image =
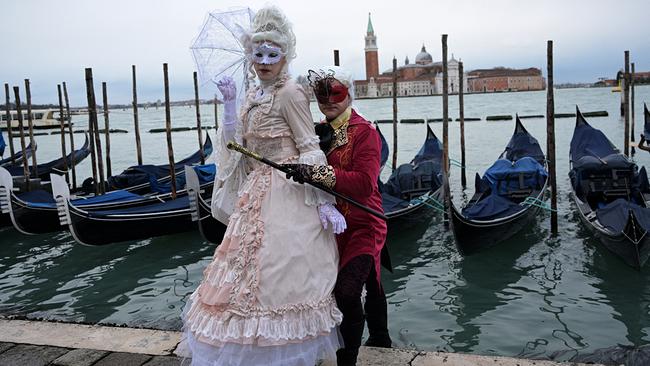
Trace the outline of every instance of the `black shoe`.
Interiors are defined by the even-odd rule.
[[[344,348],[336,351],[337,357],[337,366],[356,366],[356,364],[358,353],[358,349],[351,350]]]
[[[364,344],[364,346],[369,347],[388,348],[392,348],[392,342],[391,338],[387,335],[383,336],[381,336],[369,337],[367,341]]]

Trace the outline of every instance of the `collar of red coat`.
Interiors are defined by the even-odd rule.
[[[371,124],[370,122],[356,112],[354,108],[353,108],[351,112],[351,117],[350,115],[349,123],[350,125],[363,124]]]

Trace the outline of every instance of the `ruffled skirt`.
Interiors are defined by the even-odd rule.
[[[231,217],[222,243],[216,250],[212,261],[205,270],[203,281],[191,296],[183,317],[194,365],[224,366],[245,365],[302,365],[313,366],[319,359],[335,359],[335,353],[340,345],[335,327],[343,320],[332,295],[338,268],[338,255],[334,235],[329,231],[322,230],[316,206],[306,206],[304,186],[288,181],[281,173],[262,167],[251,172],[241,192],[241,197]]]

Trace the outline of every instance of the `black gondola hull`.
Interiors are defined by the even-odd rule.
[[[474,253],[491,247],[510,238],[534,222],[539,209],[535,206],[531,206],[523,211],[509,218],[487,222],[468,220],[451,204],[451,223],[455,238],[457,248],[462,255],[470,255]]]
[[[16,229],[21,232],[28,235],[49,233],[59,231],[65,229],[60,224],[57,208],[34,207],[22,200],[12,193],[11,196],[11,221]],[[170,194],[153,197],[124,201],[108,202],[84,206],[83,210],[100,210],[136,207],[158,202],[169,199]],[[186,191],[180,191],[178,196],[183,196]]]
[[[19,199],[12,192],[11,197],[11,220],[15,228],[23,234],[40,234],[62,230],[56,208],[48,208],[42,207],[38,208],[30,206],[23,201]]]
[[[204,239],[211,243],[220,244],[223,239],[227,226],[216,219],[211,215],[211,207],[199,194],[199,218],[198,222],[199,226],[199,230]]]
[[[387,224],[389,232],[392,231],[420,224],[431,219],[436,211],[433,207],[433,204],[427,201],[428,197],[432,197],[439,201],[442,189],[440,188],[434,192],[430,192],[425,195],[426,197],[420,197],[422,201],[403,209],[385,213],[388,218]]]
[[[11,218],[9,213],[0,213],[0,228],[9,227],[7,226],[12,226],[12,223]]]
[[[191,219],[189,208],[170,212],[161,212],[149,215],[123,215],[110,217],[96,218],[82,211],[78,211],[73,207],[69,207],[70,223],[70,230],[76,241],[85,245],[98,246],[121,242],[139,240],[160,236],[185,232],[197,229],[196,225]]]
[[[650,236],[646,231],[641,234],[613,233],[609,232],[598,225],[596,220],[591,220],[587,217],[592,211],[585,212],[581,208],[585,205],[576,197],[575,192],[572,192],[572,197],[578,209],[580,220],[586,229],[607,249],[622,259],[627,264],[640,270],[650,257]],[[636,236],[636,240],[632,239]]]

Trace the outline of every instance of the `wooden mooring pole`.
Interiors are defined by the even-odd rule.
[[[67,90],[67,86],[66,82],[62,82],[65,102],[66,114],[68,121],[68,131],[70,139],[70,145],[71,151],[75,151],[74,136],[72,123],[72,119],[70,111],[70,107],[69,98]],[[72,154],[71,159],[72,186],[73,191],[77,190],[76,175],[76,159],[74,154]]]
[[[19,87],[14,85],[13,89],[15,97],[16,110],[18,121],[18,125],[22,155],[23,173],[24,176],[25,190],[30,191],[29,176],[29,171],[25,140],[23,125],[23,118],[21,106]]]
[[[132,104],[133,108],[134,126],[136,143],[137,157],[138,165],[143,165],[142,155],[141,142],[139,129],[138,108],[137,94],[136,79],[136,66],[132,65],[132,87],[133,100]]]
[[[334,65],[336,66],[340,66],[339,51],[340,50],[334,50]]]
[[[65,178],[67,183],[69,183],[69,178],[68,169],[66,148],[65,135],[65,116],[63,110],[63,101],[61,85],[57,84],[58,97],[59,107],[59,115],[60,127],[61,147],[63,162],[63,166],[65,173]]]
[[[551,229],[552,235],[557,235],[558,231],[557,206],[556,162],[555,150],[554,109],[554,98],[553,65],[553,41],[549,40],[547,43],[547,113],[547,153],[549,176],[551,191]]]
[[[624,146],[624,154],[629,157],[629,149],[630,135],[629,122],[630,124],[629,115],[629,94],[630,90],[629,86],[630,82],[629,65],[629,52],[627,49],[624,53],[625,70],[624,73],[624,107],[623,105],[624,113],[624,139],[625,137]]]
[[[630,131],[631,141],[635,143],[635,64],[633,61],[631,64],[630,88],[630,116],[631,114],[630,123],[631,126]],[[635,149],[633,145],[631,148],[631,154],[634,155],[635,153]]]
[[[109,112],[107,92],[107,86],[106,82],[102,82],[103,106],[104,117],[105,133],[105,139],[106,149],[105,147],[106,155],[106,176],[109,177],[112,175],[111,163],[110,152],[110,131]]]
[[[32,167],[31,174],[33,178],[38,178],[38,171],[36,153],[36,145],[34,140],[33,127],[33,119],[31,97],[31,92],[30,83],[29,79],[24,79],[25,87],[27,108],[28,124],[30,142],[29,146],[30,146],[32,162]]]
[[[215,93],[214,102],[214,118],[215,134],[217,130],[218,131],[219,126],[218,125],[218,100],[216,95]]]
[[[463,63],[459,61],[459,108],[460,130],[461,159],[461,185],[464,190],[467,184],[466,177],[466,171],[465,164],[466,166],[465,145],[464,120],[464,99],[463,76]]]
[[[197,123],[198,138],[200,155],[201,159],[201,164],[205,164],[205,156],[203,146],[202,129],[201,125],[200,104],[199,95],[198,80],[198,76],[196,70],[193,74],[194,87],[195,97],[195,103]]]
[[[451,201],[449,177],[449,152],[448,129],[448,83],[448,66],[447,53],[448,53],[447,40],[448,34],[442,34],[442,65],[443,83],[442,98],[443,104],[442,108],[443,112],[443,159],[442,163],[443,171],[443,176],[444,183],[443,183],[445,199],[444,202],[444,225],[447,229],[449,226],[448,214],[450,207],[447,207],[447,203]]]
[[[397,137],[397,122],[398,124],[397,117],[397,61],[395,57],[393,59],[393,143],[392,166],[392,171],[395,171],[397,164],[397,150],[398,146]]]
[[[91,68],[86,68],[85,71],[86,86],[87,90],[88,108],[89,122],[90,130],[91,148],[93,152],[93,175],[96,194],[102,194],[104,190],[103,166],[101,150],[101,146],[98,129],[96,100],[95,97],[92,70]]]
[[[165,116],[166,130],[168,153],[170,168],[171,185],[172,195],[172,199],[176,199],[176,187],[175,166],[173,150],[171,131],[171,120],[170,99],[169,92],[168,69],[168,63],[163,63],[164,82],[165,104]]]
[[[10,96],[9,83],[4,83],[5,89],[6,100],[5,109],[7,126],[7,130],[10,152],[10,157],[12,164],[15,163],[15,152],[13,142],[12,129],[11,122],[12,120],[11,115],[10,100]]]

